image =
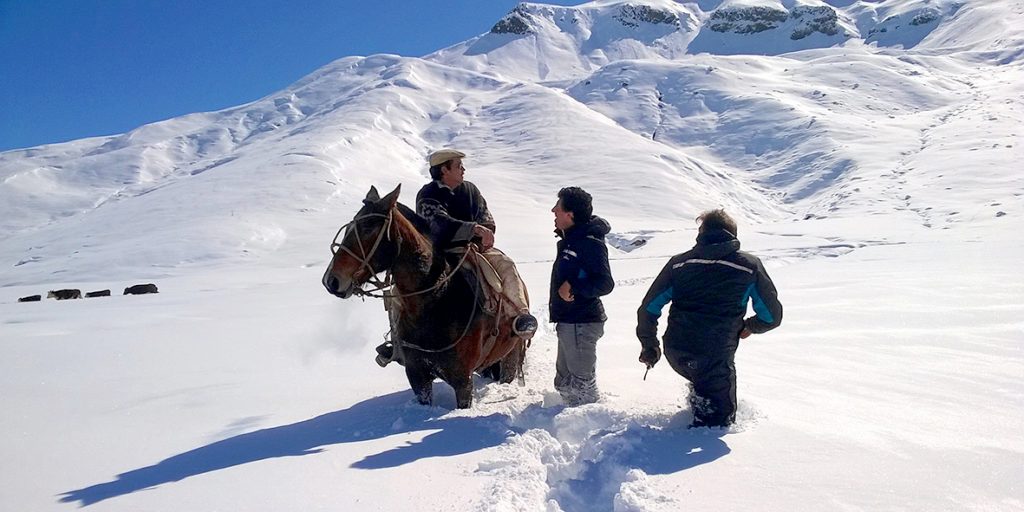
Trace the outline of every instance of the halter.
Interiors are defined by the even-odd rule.
[[[455,267],[433,285],[425,289],[403,294],[387,293],[393,286],[390,268],[386,271],[384,280],[382,281],[376,277],[377,271],[368,263],[378,249],[385,235],[391,240],[390,229],[393,223],[393,210],[389,210],[388,214],[372,213],[359,216],[340,227],[331,245],[332,254],[336,255],[338,249],[345,251],[360,263],[360,270],[365,268],[369,276],[368,281],[375,287],[367,291],[358,286],[353,293],[359,296],[386,299],[397,299],[424,294],[436,290],[449,281],[464,264],[470,251],[466,251]],[[363,245],[357,228],[355,234],[362,256],[358,255],[350,249],[339,243],[338,239],[349,226],[357,225],[359,221],[371,217],[386,217],[385,225],[378,234],[373,246],[367,255],[363,250]],[[395,238],[401,251],[401,236],[397,234]],[[383,293],[374,295],[375,290]]]
[[[360,270],[365,268],[368,272],[369,277],[367,281],[372,283],[376,287],[368,291],[356,286],[353,293],[359,296],[394,300],[424,294],[438,289],[450,280],[464,264],[471,251],[468,246],[457,265],[435,284],[425,289],[403,294],[387,293],[394,285],[391,276],[391,269],[386,270],[383,282],[375,276],[377,272],[369,263],[386,235],[391,241],[391,235],[390,231],[393,224],[393,210],[389,210],[388,214],[372,213],[359,216],[340,227],[331,244],[331,251],[336,257],[338,249],[342,250],[350,255],[360,263]],[[373,217],[382,217],[386,219],[384,227],[380,230],[369,254],[365,254],[357,226],[358,221]],[[396,344],[411,348],[422,352],[437,353],[449,350],[458,345],[467,335],[473,319],[477,311],[478,295],[479,291],[474,286],[473,310],[467,323],[461,335],[449,345],[439,349],[429,349],[406,341],[393,339]],[[362,255],[357,254],[337,241],[347,228],[354,225],[357,227],[354,232]],[[401,236],[397,234],[395,238],[401,251]],[[381,291],[380,295],[375,295],[373,291]],[[390,334],[390,330],[385,336],[386,341]],[[497,322],[494,330],[497,332]]]
[[[346,252],[359,263],[359,267],[352,275],[353,280],[357,272],[365,269],[370,277],[366,280],[376,286],[375,290],[383,290],[391,286],[391,271],[386,274],[383,282],[377,279],[377,271],[370,263],[380,246],[386,235],[389,242],[391,238],[391,225],[393,221],[392,212],[388,211],[386,215],[382,213],[370,213],[356,217],[339,227],[331,244],[331,254],[337,256],[339,249]],[[359,235],[358,222],[372,217],[385,217],[384,225],[377,233],[377,238],[368,255]],[[350,249],[338,243],[338,238],[344,239],[342,231],[346,233],[349,226],[355,226],[355,240],[358,244],[360,254],[356,254]],[[352,292],[357,295],[364,295],[366,292],[359,287]],[[395,237],[398,242],[398,250],[401,250],[401,237]]]

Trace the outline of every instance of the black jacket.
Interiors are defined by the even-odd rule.
[[[658,346],[657,333],[658,319],[665,304],[672,302],[664,340],[666,349],[674,349],[696,354],[715,354],[737,349],[739,333],[744,326],[753,333],[763,333],[778,326],[782,319],[782,306],[778,300],[775,287],[758,257],[739,251],[740,243],[732,234],[722,229],[701,234],[694,249],[672,257],[652,284],[638,311],[637,335],[644,348]],[[755,315],[744,320],[747,309],[748,300],[752,301]]]
[[[605,236],[610,230],[610,223],[599,217],[593,215],[587,223],[573,226],[563,234],[556,231],[562,238],[557,244],[557,252],[551,275],[549,311],[550,321],[562,323],[582,323],[603,322],[607,319],[600,297],[611,292],[614,286],[609,264]],[[563,301],[558,294],[558,289],[567,280],[570,284],[574,300],[570,302]]]
[[[475,224],[480,224],[495,232],[496,226],[485,201],[478,188],[472,182],[464,181],[453,190],[439,181],[435,180],[423,186],[417,194],[416,205],[416,212],[430,223],[434,240],[445,248],[458,245],[463,245],[471,240],[473,236],[472,231]]]

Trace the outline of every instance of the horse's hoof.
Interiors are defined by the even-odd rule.
[[[387,366],[391,361],[392,360],[381,355],[377,355],[375,358],[375,362],[382,368]]]

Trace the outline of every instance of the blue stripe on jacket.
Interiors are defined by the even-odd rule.
[[[758,318],[767,323],[773,323],[774,318],[763,299],[758,292],[756,285],[756,283],[752,283],[748,288],[740,304],[745,307],[748,299],[751,299],[753,303],[753,308]]]
[[[664,292],[660,294],[645,307],[646,311],[656,317],[660,317],[664,306],[672,299],[673,289],[670,285]]]

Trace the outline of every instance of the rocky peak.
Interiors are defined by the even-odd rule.
[[[718,9],[713,12],[706,23],[706,27],[713,31],[723,33],[752,34],[780,28],[785,24],[791,25],[793,30],[789,39],[798,40],[817,32],[831,36],[839,34],[838,15],[832,7],[824,6],[796,6],[789,10],[765,6],[731,6]]]
[[[790,12],[790,18],[798,21],[801,25],[795,28],[789,38],[796,40],[807,36],[815,32],[819,32],[828,35],[835,35],[839,32],[838,23],[838,16],[835,10],[827,6],[796,6]]]
[[[680,27],[681,23],[677,14],[671,11],[658,9],[647,5],[642,5],[624,4],[620,8],[618,13],[612,16],[622,24],[626,26],[635,28],[639,27],[641,23],[658,24],[666,24]]]
[[[533,33],[532,24],[532,15],[525,4],[520,4],[502,18],[491,28],[490,32],[496,34],[510,34],[523,35]]]
[[[741,34],[756,33],[778,28],[779,24],[787,20],[790,14],[786,11],[770,7],[758,6],[751,6],[749,7],[728,7],[715,10],[708,20],[707,25],[712,31],[725,33],[730,32]]]

